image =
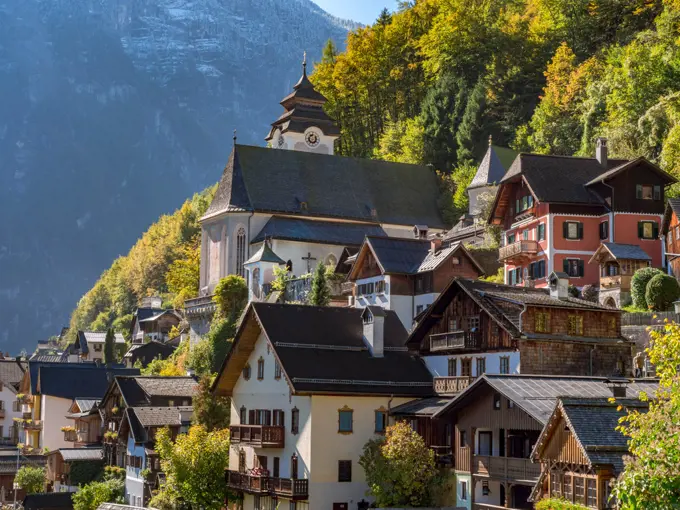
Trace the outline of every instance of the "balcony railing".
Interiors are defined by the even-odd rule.
[[[520,240],[502,247],[499,250],[499,260],[503,261],[508,259],[531,255],[538,253],[539,249],[538,241],[533,240]]]
[[[461,471],[469,472],[471,464],[471,454],[469,445],[464,447],[459,447],[455,456],[455,469]]]
[[[453,462],[452,447],[450,446],[437,446],[431,445],[429,448],[434,452],[435,456],[435,461],[437,465],[442,466],[451,466]]]
[[[473,474],[508,480],[526,481],[533,482],[537,481],[540,475],[541,469],[541,465],[532,463],[530,459],[493,456],[488,456],[474,455],[472,464]]]
[[[213,299],[213,295],[204,296],[187,300],[186,299],[184,304],[187,315],[195,315],[193,316],[201,315],[210,314],[214,313],[216,309],[216,305]]]
[[[23,422],[24,429],[29,430],[41,430],[42,428],[42,421],[38,420],[36,420],[28,421],[28,420]]]
[[[468,387],[473,382],[474,378],[467,376],[460,376],[456,377],[434,377],[434,391],[439,395],[450,395],[459,393]]]
[[[64,441],[69,442],[75,442],[78,440],[78,436],[76,431],[74,430],[64,430]]]
[[[263,495],[270,494],[296,500],[304,500],[308,498],[308,479],[277,478],[265,476],[258,476],[231,470],[226,470],[226,476],[227,486],[231,489],[257,495]]]
[[[456,331],[430,335],[430,351],[439,351],[463,349],[477,349],[481,348],[481,336],[479,332],[465,331]]]
[[[230,427],[230,436],[232,445],[241,443],[250,445],[255,447],[278,448],[284,448],[285,430],[283,426],[247,425],[235,425]]]

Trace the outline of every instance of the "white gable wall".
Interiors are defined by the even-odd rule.
[[[51,451],[61,448],[73,447],[73,443],[66,442],[64,439],[64,432],[61,431],[61,427],[70,426],[74,425],[72,420],[66,418],[73,400],[46,395],[41,395],[41,412],[42,428],[40,432],[40,448],[47,448]]]

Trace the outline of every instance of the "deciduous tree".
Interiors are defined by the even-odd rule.
[[[21,489],[28,493],[36,493],[43,492],[45,481],[45,469],[40,467],[26,465],[28,466],[22,466],[17,472],[15,476],[14,483],[18,484]]]

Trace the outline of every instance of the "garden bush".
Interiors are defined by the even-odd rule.
[[[586,507],[579,504],[572,503],[564,499],[554,498],[546,498],[536,503],[535,508],[537,510],[587,510]]]
[[[647,307],[656,311],[666,311],[672,304],[672,303],[680,298],[680,286],[674,277],[662,273],[656,275],[648,282],[645,295]]]
[[[647,309],[646,292],[647,285],[654,276],[664,273],[658,269],[652,268],[642,268],[635,272],[631,281],[631,296],[634,307]]]

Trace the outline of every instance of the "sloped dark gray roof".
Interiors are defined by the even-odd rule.
[[[676,214],[676,215],[680,215],[680,198],[670,198],[666,201],[670,207]]]
[[[72,367],[78,363],[62,363],[39,367],[37,389],[40,394],[69,399],[81,398],[86,399],[100,399],[105,394],[111,380],[117,375],[139,375],[139,369],[117,368],[112,368],[104,366],[88,365],[84,368],[78,369]]]
[[[467,189],[472,189],[499,183],[517,155],[517,152],[507,148],[490,145],[481,162],[473,179]]]
[[[424,223],[431,227],[442,228],[444,224],[437,206],[439,190],[435,173],[426,167],[374,160],[317,154],[290,150],[279,150],[236,144],[226,167],[214,198],[203,219],[225,212],[236,210],[250,210],[308,216],[362,220],[374,223],[409,225]]]
[[[180,417],[181,412],[193,411],[193,407],[189,406],[176,406],[174,407],[142,407],[130,408],[130,412],[133,412],[143,427],[162,426],[178,426],[182,424]]]
[[[363,338],[362,309],[290,305],[253,302],[249,306],[236,338],[235,344],[222,367],[222,373],[231,360],[231,354],[238,350],[239,335],[245,324],[256,319],[272,344],[287,376],[296,391],[301,393],[368,394],[386,394],[406,396],[429,396],[433,394],[431,374],[420,359],[409,354],[403,346],[407,335],[405,328],[394,311],[385,310],[385,351],[383,357],[372,357]]]
[[[135,380],[145,393],[151,396],[184,397],[193,397],[197,391],[198,385],[197,381],[193,378],[188,376],[180,376],[176,377],[136,377]]]
[[[68,362],[68,358],[66,354],[35,354],[30,357],[30,361],[43,362],[64,363]]]
[[[326,244],[348,246],[360,246],[366,236],[388,237],[385,231],[378,224],[317,221],[299,218],[272,216],[251,243],[263,242],[267,238],[295,241],[308,241]]]
[[[651,257],[638,245],[624,244],[604,242],[603,244],[616,259],[651,260]]]
[[[76,493],[66,492],[52,492],[50,493],[39,493],[26,495],[22,503],[24,510],[40,510],[63,509],[73,509],[72,496]]]
[[[521,174],[527,181],[536,199],[543,202],[572,203],[599,205],[603,203],[600,197],[586,187],[586,184],[606,171],[595,158],[584,158],[520,153],[511,166],[501,182],[506,182]],[[607,169],[612,169],[628,161],[610,158]]]
[[[247,264],[258,262],[268,262],[278,264],[285,264],[285,261],[281,259],[278,255],[276,255],[267,242],[263,242],[263,243],[259,250],[250,258],[244,263]]]
[[[79,408],[82,413],[89,412],[92,408],[96,406],[99,401],[98,399],[88,399],[76,398],[75,401]]]
[[[157,315],[168,310],[162,308],[142,307],[138,307],[135,313],[135,317],[139,322],[153,316]]]
[[[103,448],[80,447],[82,448],[60,448],[58,451],[65,462],[79,461],[102,460],[103,458]]]
[[[89,343],[104,343],[107,334],[108,333],[104,332],[78,331],[79,337],[83,338]],[[116,344],[124,344],[125,342],[124,336],[120,333],[114,333],[114,340]]]
[[[18,383],[22,380],[24,372],[28,369],[28,363],[14,360],[0,360],[0,380],[3,384],[10,385]]]
[[[125,358],[129,358],[133,365],[138,360],[140,360],[143,366],[146,366],[152,361],[157,358],[166,359],[177,349],[172,345],[152,340],[144,344],[133,344],[124,356]]]
[[[426,416],[431,417],[444,408],[452,401],[453,397],[432,397],[415,400],[402,404],[391,409],[390,414],[392,416]]]

